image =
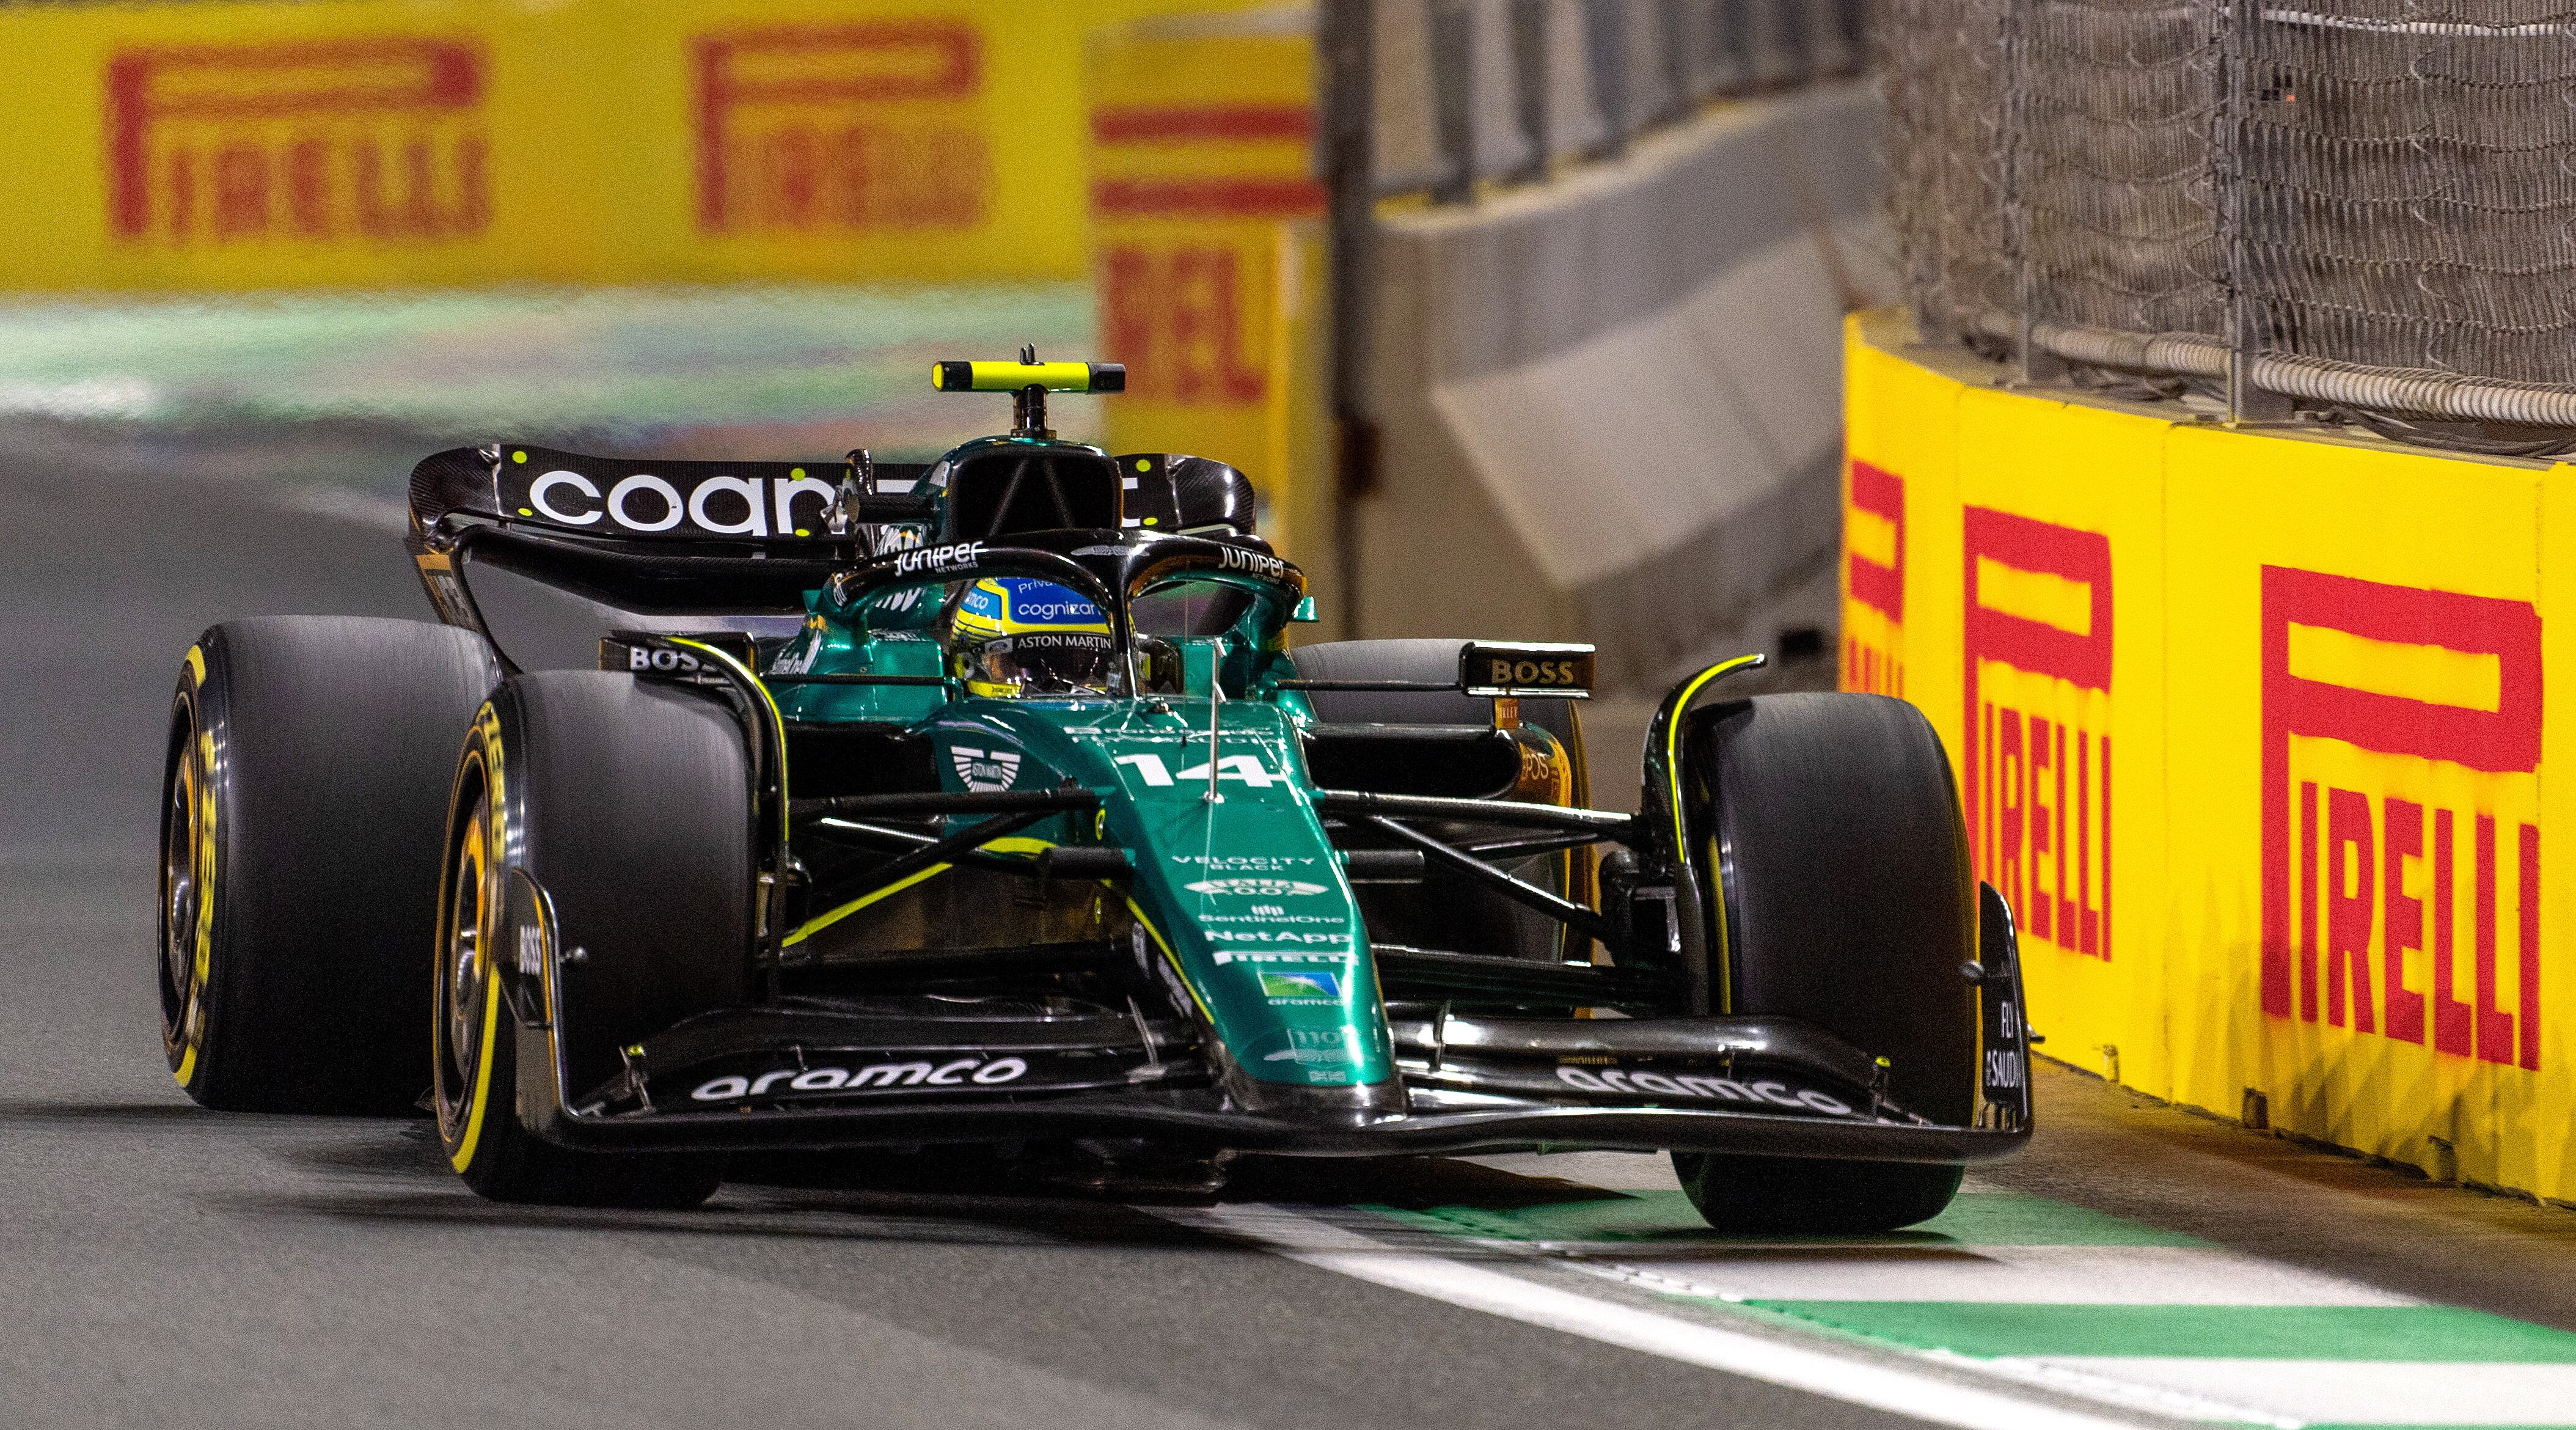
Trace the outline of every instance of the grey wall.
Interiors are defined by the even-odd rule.
[[[1878,102],[1867,82],[1849,81],[1728,107],[1640,142],[1630,156],[1476,205],[1392,216],[1381,223],[1367,392],[1382,433],[1381,490],[1360,504],[1361,626],[1366,635],[1485,634],[1593,640],[1603,647],[1606,678],[1634,686],[1656,679],[1766,598],[1830,564],[1839,539],[1840,321],[1847,309],[1887,301],[1896,291],[1879,213]]]

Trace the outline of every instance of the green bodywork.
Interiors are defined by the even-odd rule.
[[[1355,894],[1314,806],[1298,728],[1313,717],[1301,695],[1274,686],[1295,671],[1282,651],[1281,628],[1304,613],[1257,589],[1243,620],[1222,636],[1171,639],[1181,668],[1177,691],[1139,697],[971,697],[955,681],[941,686],[774,684],[782,717],[795,723],[865,722],[902,727],[929,740],[945,791],[1036,791],[1077,784],[1098,796],[1098,811],[1056,817],[986,846],[986,852],[1027,858],[1049,845],[1105,844],[1130,850],[1135,872],[1126,889],[1102,894],[1144,958],[1168,971],[1165,988],[1197,1011],[1213,1043],[1256,1081],[1347,1088],[1395,1078],[1387,1021]],[[804,631],[770,663],[772,672],[938,676],[943,654],[929,627],[942,587],[929,583],[916,601],[878,597],[843,610],[817,592]],[[810,913],[787,947],[845,918],[866,918],[866,904],[901,892],[892,888]],[[1210,778],[1212,670],[1220,676],[1214,705],[1215,779]]]

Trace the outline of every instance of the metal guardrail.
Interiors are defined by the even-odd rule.
[[[1712,99],[1788,88],[1813,79],[1858,72],[1865,60],[1863,0],[1380,0],[1369,8],[1373,82],[1373,190],[1378,197],[1423,194],[1438,204],[1471,202],[1480,183],[1537,182],[1563,161],[1616,157],[1641,132],[1687,118]]]
[[[1897,223],[1918,318],[1927,339],[1967,343],[2036,371],[2061,364],[2211,386],[2235,417],[2285,417],[2300,408],[2353,417],[2398,437],[2477,450],[2545,452],[2576,441],[2576,11],[2563,0],[2311,0],[2293,7],[2252,0],[1887,0],[1876,35],[1891,114],[1890,156]]]

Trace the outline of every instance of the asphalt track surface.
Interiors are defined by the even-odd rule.
[[[0,452],[0,772],[0,1425],[1017,1426],[1862,1426],[1920,1422],[2073,1427],[2113,1423],[2547,1423],[2576,1417],[2576,1214],[2440,1186],[2168,1110],[2065,1071],[2041,1077],[2042,1133],[2026,1158],[1978,1177],[1958,1211],[1927,1231],[1867,1242],[1743,1245],[1693,1233],[1659,1159],[1609,1156],[1250,1167],[1225,1197],[1139,1207],[1019,1184],[947,1184],[894,1164],[840,1184],[744,1179],[695,1213],[544,1212],[481,1204],[445,1171],[428,1122],[214,1115],[188,1105],[166,1074],[155,1035],[150,943],[158,746],[177,654],[214,619],[282,611],[425,615],[386,526],[269,503],[254,484],[173,482],[140,465]]]

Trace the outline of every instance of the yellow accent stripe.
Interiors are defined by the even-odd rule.
[[[757,693],[769,713],[771,730],[776,732],[776,746],[773,756],[778,770],[780,837],[783,846],[789,839],[791,831],[788,809],[788,783],[783,717],[766,687],[746,666],[725,652],[709,644],[681,637],[672,637],[672,642],[705,652],[721,662],[740,677],[741,681]]]
[[[466,1126],[457,1151],[451,1158],[452,1167],[460,1173],[465,1171],[473,1157],[490,1100],[494,1049],[497,1039],[497,1020],[499,981],[496,971],[486,966],[487,995],[476,1078]]]
[[[200,646],[191,645],[184,658],[185,664],[193,674],[197,684],[202,686],[207,677],[206,663]]]
[[[1147,931],[1212,1027],[1215,1023],[1215,1017],[1186,971],[1173,948],[1133,898],[1129,897],[1124,901],[1140,925]]]
[[[1757,654],[1739,657],[1713,665],[1688,681],[1672,707],[1673,715],[1667,727],[1665,754],[1677,858],[1688,860],[1688,846],[1678,756],[1678,740],[1688,706],[1702,688],[1715,679],[1737,669],[1762,663],[1765,657]],[[1731,950],[1728,946],[1723,887],[1716,868],[1712,863],[1710,895],[1714,916],[1716,965],[1712,971],[1711,986],[1717,1005],[1712,1012],[1731,1012]]]
[[[815,933],[866,907],[950,870],[953,866],[947,863],[936,863],[901,880],[870,892],[851,902],[809,920],[784,938],[781,946],[792,946],[805,940]]]
[[[955,866],[945,862],[932,865],[902,880],[870,892],[853,901],[809,920],[782,940],[782,947],[799,943],[811,935],[861,909],[946,872]],[[1008,854],[1033,854],[1056,846],[1052,842],[1024,837],[1001,837],[978,846],[978,850]]]
[[[183,1036],[191,1037],[191,1041],[184,1049],[181,1061],[175,1070],[174,1075],[179,1085],[186,1087],[191,1079],[198,1052],[193,1041],[193,1035],[183,1027]]]

